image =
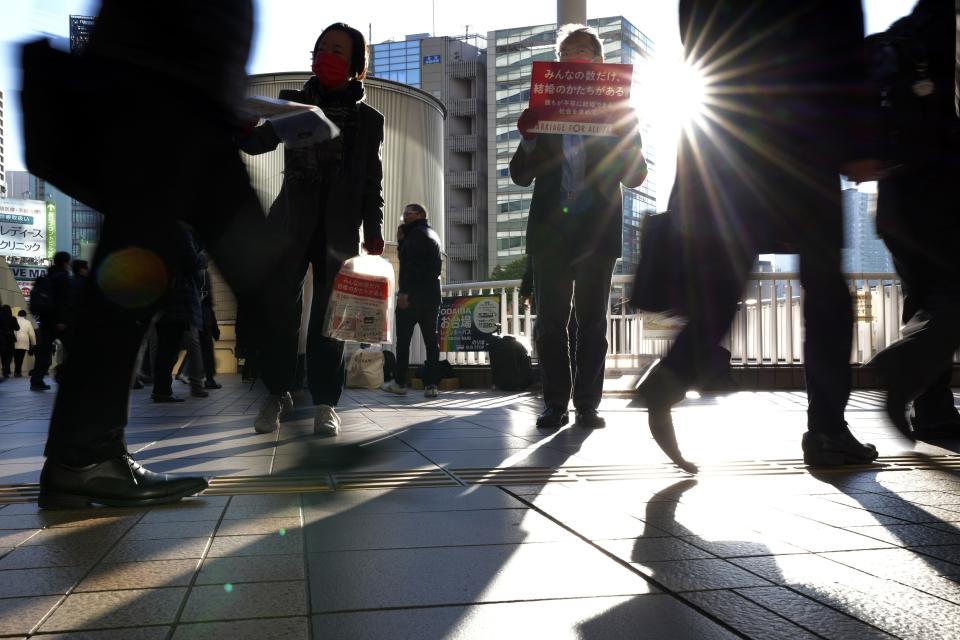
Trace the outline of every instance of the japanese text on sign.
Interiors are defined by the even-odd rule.
[[[537,61],[533,63],[529,107],[538,113],[539,123],[532,131],[540,133],[576,133],[588,135],[613,135],[613,120],[619,112],[628,107],[632,80],[632,65],[548,62]]]

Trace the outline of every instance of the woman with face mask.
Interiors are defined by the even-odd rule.
[[[281,90],[279,98],[318,106],[342,131],[338,138],[285,151],[285,170],[281,190],[270,210],[269,221],[283,229],[292,246],[273,285],[275,300],[271,308],[257,311],[274,317],[270,330],[261,332],[260,341],[262,377],[269,392],[255,421],[256,432],[269,433],[278,429],[280,416],[294,406],[290,393],[295,380],[304,279],[309,265],[313,265],[313,293],[306,354],[307,380],[315,408],[314,432],[323,436],[336,436],[340,429],[340,419],[335,410],[345,382],[343,342],[321,336],[333,279],[345,260],[358,254],[359,232],[362,226],[364,247],[369,254],[382,254],[384,244],[381,229],[383,212],[381,149],[384,136],[384,117],[364,102],[363,80],[367,69],[367,45],[362,33],[344,23],[334,23],[322,31],[312,51],[312,76],[300,90]],[[280,141],[269,122],[255,128],[240,145],[251,155],[274,150]]]

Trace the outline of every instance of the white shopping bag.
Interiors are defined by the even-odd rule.
[[[341,340],[374,344],[393,342],[394,301],[394,277],[392,264],[380,256],[362,255],[347,260],[336,276],[327,309],[323,332],[324,336]]]

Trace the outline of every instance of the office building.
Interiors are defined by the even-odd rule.
[[[447,279],[451,282],[484,280],[488,274],[487,255],[483,248],[487,237],[487,171],[485,41],[481,36],[468,34],[461,37],[432,37],[427,34],[414,34],[406,37],[404,41],[378,43],[371,46],[370,76],[404,83],[423,90],[442,102],[447,112],[444,124],[444,188]]]
[[[877,194],[873,192],[862,192],[855,188],[846,188],[843,190],[844,230],[843,269],[845,273],[893,273],[894,269],[892,257],[876,230],[876,216]]]
[[[556,23],[492,31],[487,36],[487,86],[490,115],[487,121],[488,137],[488,200],[489,218],[487,242],[487,260],[490,267],[508,264],[525,256],[526,225],[533,189],[515,186],[509,175],[509,162],[521,138],[515,126],[519,115],[528,106],[532,62],[555,60]],[[596,30],[603,43],[605,63],[633,64],[633,95],[638,98],[654,54],[654,43],[626,19],[618,16],[591,20],[587,23]],[[651,123],[641,120],[641,130],[645,143],[644,153],[649,166],[649,177],[639,189],[624,189],[624,222],[622,260],[618,263],[617,273],[631,272],[639,259],[639,227],[644,214],[656,210],[656,161],[649,134]]]
[[[0,90],[0,198],[8,197],[8,188],[6,175],[5,156],[4,121],[4,94]]]

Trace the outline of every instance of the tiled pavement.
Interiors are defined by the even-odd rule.
[[[857,393],[847,415],[856,434],[879,445],[882,464],[846,473],[807,474],[798,461],[805,400],[803,393],[745,393],[688,401],[676,413],[684,452],[704,468],[695,481],[666,465],[644,429],[645,413],[618,396],[604,399],[609,428],[589,434],[571,426],[557,433],[539,433],[532,425],[537,402],[529,395],[463,391],[444,394],[436,400],[348,390],[343,409],[345,432],[339,443],[312,438],[309,411],[295,413],[275,435],[256,435],[250,426],[262,392],[227,377],[224,389],[177,406],[151,404],[144,391],[135,392],[128,445],[152,469],[217,475],[210,494],[159,509],[39,512],[32,501],[0,506],[0,637],[75,638],[730,638],[958,638],[960,630],[960,441],[908,446],[883,422],[875,393]],[[22,380],[0,384],[0,486],[0,499],[31,493],[37,480],[52,394],[31,394]]]

